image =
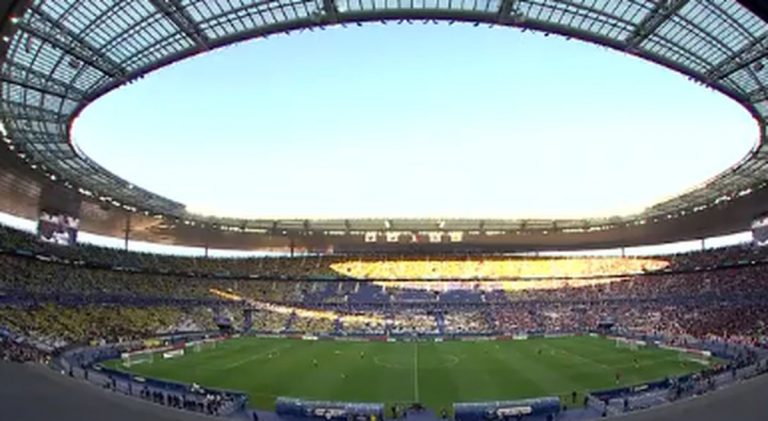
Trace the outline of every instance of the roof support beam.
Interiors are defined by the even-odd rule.
[[[732,174],[731,176],[733,177],[740,178],[745,180],[752,185],[764,181],[764,178],[759,175],[749,173],[744,171],[740,171],[740,172]]]
[[[210,43],[208,36],[204,33],[194,20],[184,8],[177,0],[149,0],[152,5],[163,14],[178,28],[197,45],[200,50],[208,50]]]
[[[0,75],[0,81],[7,83],[13,84],[25,89],[36,91],[44,95],[50,95],[58,97],[65,99],[70,99],[77,100],[77,99],[65,96],[57,92],[51,91],[28,82],[23,80],[14,80],[9,78],[4,75]]]
[[[708,81],[714,81],[722,79],[739,70],[754,63],[759,60],[768,56],[768,32],[766,32],[731,55],[715,65],[715,66],[704,74]]]
[[[635,49],[645,40],[649,37],[662,25],[683,7],[690,0],[658,0],[653,9],[643,18],[632,33],[625,41],[629,49]]]
[[[336,23],[338,20],[338,8],[334,0],[323,0],[323,4],[322,9],[323,9],[323,13],[327,22],[332,23]]]
[[[125,69],[89,43],[51,17],[34,7],[30,7],[31,15],[19,22],[19,28],[31,35],[54,46],[82,62],[114,78],[123,78],[127,73]]]
[[[54,133],[48,131],[44,131],[33,129],[14,130],[15,141],[22,143],[26,142],[35,143],[42,143],[40,142],[62,145],[61,137]]]
[[[38,139],[30,140],[23,139],[23,141],[19,141],[19,136],[14,133],[14,143],[19,151],[40,155],[65,153],[67,158],[74,157],[73,152],[59,149],[57,147],[60,143],[55,140],[42,137]],[[48,162],[44,164],[50,167],[54,165],[54,163]]]
[[[747,100],[751,103],[755,103],[764,101],[768,99],[768,87],[761,87],[749,92],[747,96]]]
[[[6,61],[0,70],[0,80],[11,83],[41,92],[78,101],[84,98],[85,94],[82,90],[51,77],[34,69],[19,65],[10,61]]]
[[[500,4],[497,16],[497,21],[501,24],[505,24],[514,21],[514,17],[511,12],[516,12],[516,7],[519,0],[502,0],[501,4]]]
[[[47,159],[54,158],[57,160],[64,160],[69,159],[73,157],[72,153],[68,151],[54,150],[46,150],[45,152],[31,151],[28,153],[34,157],[42,155]],[[60,178],[59,174],[55,174]]]
[[[68,117],[51,110],[37,106],[8,101],[4,101],[0,110],[0,117],[20,121],[35,121],[62,124],[66,122]]]

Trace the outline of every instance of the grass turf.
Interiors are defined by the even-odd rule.
[[[578,405],[584,391],[616,387],[616,372],[622,373],[620,384],[634,384],[699,370],[702,364],[682,359],[676,352],[652,348],[633,350],[618,347],[609,339],[582,336],[576,337],[527,339],[522,341],[444,342],[346,342],[281,339],[239,338],[220,343],[213,349],[196,352],[189,350],[185,356],[173,359],[155,358],[153,362],[140,363],[127,368],[119,361],[109,361],[104,365],[144,376],[244,391],[249,395],[249,406],[272,410],[277,395],[313,399],[397,403],[419,402],[434,410],[449,408],[455,402],[498,400],[558,395],[570,404],[572,391],[579,392]]]

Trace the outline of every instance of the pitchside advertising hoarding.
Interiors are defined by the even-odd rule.
[[[754,219],[751,226],[753,241],[761,245],[765,245],[768,240],[768,214],[764,214]]]
[[[467,403],[456,403],[453,405],[454,411],[454,419],[458,421],[490,421],[499,420],[522,419],[523,416],[530,416],[539,417],[543,419],[548,416],[555,417],[560,411],[561,405],[559,397],[543,397],[539,398],[525,399],[510,401],[477,402]]]
[[[361,421],[366,421],[374,418],[378,420],[383,419],[383,414],[384,406],[380,403],[370,403],[327,401],[315,401],[286,397],[277,397],[275,404],[275,410],[278,416],[284,417],[308,419],[318,419],[326,421],[346,421],[350,420]]]

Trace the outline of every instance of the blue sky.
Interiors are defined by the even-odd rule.
[[[183,61],[109,94],[88,107],[74,125],[73,139],[90,157],[131,182],[207,213],[255,217],[576,217],[629,213],[685,190],[723,170],[744,156],[759,135],[751,117],[732,101],[659,66],[603,48],[563,38],[509,29],[452,25],[397,25],[390,23],[308,32],[243,43]]]

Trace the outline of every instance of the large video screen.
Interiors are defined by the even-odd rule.
[[[77,241],[77,236],[79,224],[79,219],[65,214],[55,212],[41,211],[39,215],[38,226],[38,235],[41,240],[52,243],[62,245],[75,245]]]
[[[765,244],[768,240],[768,215],[763,215],[753,220],[751,226],[753,237],[753,241],[759,244]]]

